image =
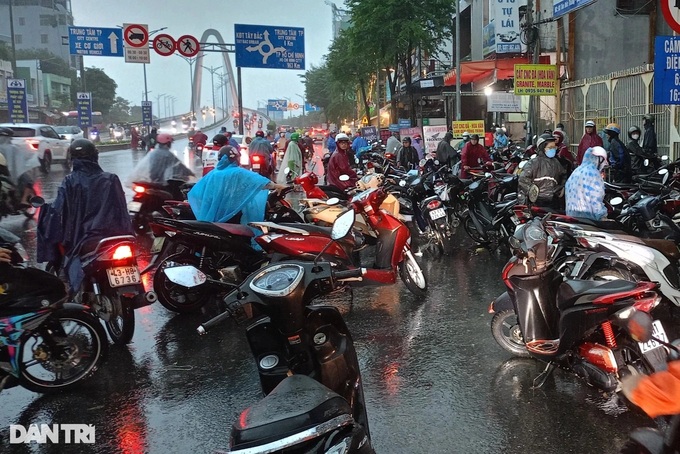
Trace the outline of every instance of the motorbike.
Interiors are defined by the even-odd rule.
[[[252,274],[236,289],[222,299],[227,311],[200,325],[198,333],[203,335],[229,317],[253,321],[245,330],[256,363],[265,398],[243,411],[231,428],[229,453],[259,452],[282,453],[286,452],[373,453],[360,368],[351,334],[336,307],[310,305],[314,298],[331,292],[345,281],[362,279],[362,269],[339,271],[326,262],[300,262],[294,261],[269,266]],[[182,267],[166,270],[177,285],[200,285],[205,276],[193,267]],[[348,212],[336,221],[330,233],[333,242],[348,234],[354,220],[354,213]]]
[[[89,136],[90,140],[94,143],[97,143],[101,141],[99,131],[93,130],[91,130],[89,134]]]
[[[147,182],[133,182],[133,189],[134,195],[132,200],[128,204],[128,210],[131,216],[133,227],[136,232],[148,232],[150,223],[156,218],[166,216],[166,210],[163,209],[163,205],[170,200],[174,200],[181,201],[186,200],[186,194],[194,185],[183,180],[171,179],[164,185]]]
[[[512,193],[508,194],[499,202],[495,203],[489,200],[488,193],[489,182],[495,177],[487,172],[485,177],[472,183],[468,186],[467,200],[468,204],[468,214],[463,223],[466,232],[473,240],[479,244],[497,247],[504,245],[515,229],[515,223],[512,218],[513,214],[513,208],[517,203],[516,194]]]
[[[89,307],[68,301],[64,285],[60,279],[48,272],[24,266],[28,258],[15,235],[0,228],[0,247],[11,250],[11,264],[0,264],[0,351],[0,390],[16,386],[21,386],[34,392],[47,393],[73,389],[82,381],[91,376],[102,363],[108,351],[108,344],[104,330],[98,320],[92,315]]]
[[[559,247],[552,243],[553,236],[546,232],[546,219],[536,218],[530,222],[519,226],[509,241],[513,255],[503,270],[502,277],[508,290],[491,303],[488,313],[493,314],[491,329],[494,338],[501,347],[515,356],[535,358],[547,362],[547,367],[538,379],[540,387],[557,365],[583,378],[590,385],[605,391],[614,391],[620,388],[620,380],[628,374],[648,374],[665,368],[666,350],[656,342],[637,342],[616,325],[616,321],[632,308],[649,313],[662,300],[654,290],[657,286],[650,282],[566,280],[555,266],[554,259]],[[653,323],[658,336],[668,341],[663,326],[658,320]]]

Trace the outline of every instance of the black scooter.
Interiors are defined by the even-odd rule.
[[[169,179],[165,185],[147,182],[133,182],[133,189],[134,195],[132,201],[128,203],[128,210],[130,214],[133,227],[136,232],[144,232],[148,231],[150,222],[159,217],[167,217],[166,210],[162,207],[166,202],[171,200],[180,201],[186,200],[186,195],[193,186],[193,183],[188,183],[182,180]]]
[[[287,262],[269,266],[250,275],[242,284],[222,300],[228,310],[198,327],[198,333],[203,334],[231,316],[254,320],[246,332],[253,355],[257,362],[261,385],[266,397],[241,413],[232,427],[230,453],[258,452],[278,453],[291,452],[322,453],[373,453],[359,365],[351,334],[336,307],[310,306],[314,298],[327,294],[341,286],[343,281],[361,279],[364,270],[335,271],[329,263]],[[177,285],[201,285],[206,278],[200,271],[190,266],[181,266],[164,271]],[[335,242],[348,234],[354,221],[354,211],[349,211],[337,218],[331,236]]]

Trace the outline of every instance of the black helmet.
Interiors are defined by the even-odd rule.
[[[218,162],[224,155],[228,156],[229,161],[234,162],[239,162],[240,158],[240,152],[233,147],[229,145],[225,145],[220,148],[218,154]]]
[[[654,118],[652,115],[648,114],[647,114],[643,116],[643,119],[645,123],[649,122],[650,123],[654,123]]]
[[[479,135],[477,134],[471,134],[470,136],[470,140],[479,140]]]
[[[556,141],[555,137],[551,134],[545,133],[538,137],[536,144],[537,148],[540,150],[544,149],[548,142],[556,142]]]
[[[628,137],[632,139],[632,134],[636,132],[639,134],[641,134],[641,129],[637,126],[633,126],[628,129]]]
[[[69,145],[68,151],[72,159],[88,159],[96,162],[98,155],[98,151],[96,147],[90,140],[84,139],[76,139]]]
[[[4,127],[0,127],[0,136],[6,136],[11,137],[14,135],[14,131],[12,129]]]
[[[220,134],[215,135],[212,140],[214,146],[221,147],[228,144],[229,140],[225,135],[220,133]]]

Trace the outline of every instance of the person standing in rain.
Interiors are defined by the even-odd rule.
[[[607,209],[603,202],[605,193],[605,185],[601,173],[608,164],[606,151],[601,147],[590,148],[584,153],[583,162],[572,174],[567,181],[565,186],[566,212],[568,216],[598,220],[604,218],[607,214]]]
[[[643,125],[644,131],[642,147],[646,155],[651,156],[657,157],[658,150],[657,145],[657,137],[654,126],[654,119],[652,115],[647,114],[643,116]]]
[[[457,156],[456,150],[451,146],[451,142],[453,135],[451,131],[448,131],[445,135],[443,139],[439,143],[436,152],[437,160],[439,160],[442,165],[446,165],[451,167],[455,164]]]
[[[391,136],[388,139],[386,143],[386,153],[388,153],[395,154],[397,150],[401,145],[398,137],[400,133],[396,132],[393,132]]]
[[[288,179],[285,169],[289,168],[289,174],[293,177],[299,176],[303,169],[303,160],[302,153],[298,145],[299,135],[298,133],[292,133],[277,176],[277,183],[282,184],[286,184]]]
[[[576,161],[579,166],[583,159],[586,150],[593,147],[598,146],[603,147],[603,142],[602,138],[598,135],[596,130],[594,121],[588,120],[585,124],[585,132],[579,143],[577,157]]]

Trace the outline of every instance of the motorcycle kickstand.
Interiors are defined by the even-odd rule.
[[[544,370],[533,380],[533,384],[532,389],[537,389],[542,387],[553,372],[557,366],[553,362],[549,362]]]

